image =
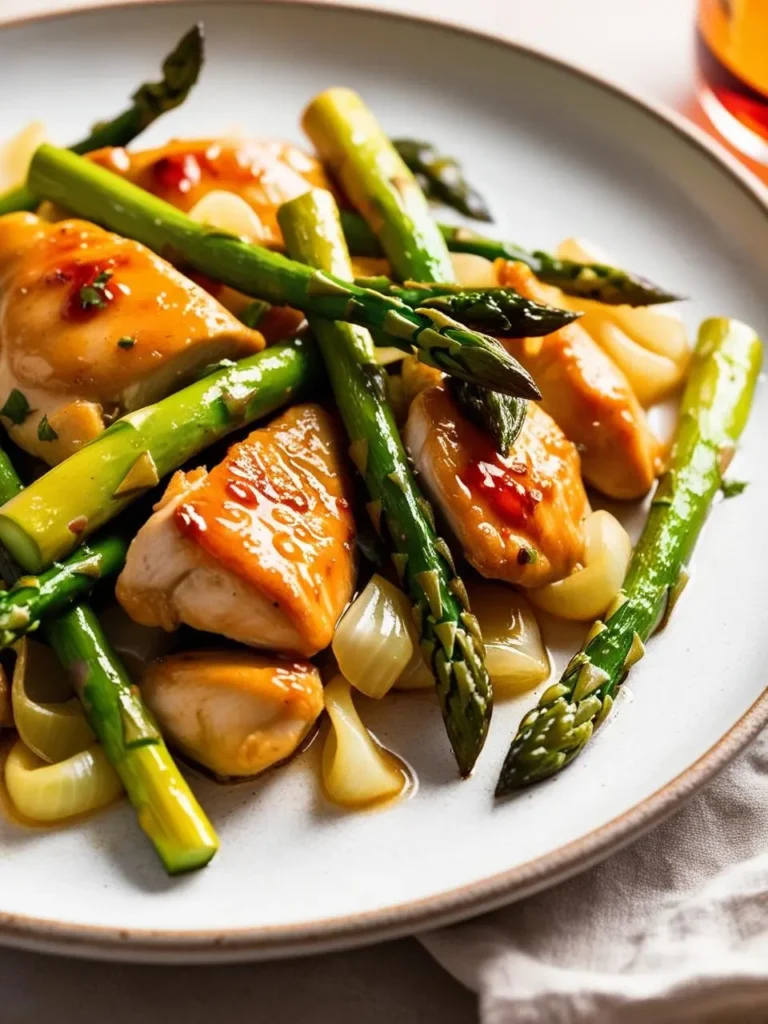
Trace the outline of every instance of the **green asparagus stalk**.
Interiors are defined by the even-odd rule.
[[[350,452],[366,483],[372,501],[369,507],[375,526],[383,519],[396,552],[393,559],[412,602],[426,660],[432,667],[446,728],[462,775],[469,775],[485,741],[492,707],[492,695],[476,619],[471,615],[463,584],[455,574],[450,551],[445,541],[436,535],[431,508],[417,488],[386,398],[382,372],[375,362],[373,343],[367,330],[310,315],[310,324],[316,335],[345,427],[351,441]],[[289,253],[341,278],[353,276],[333,198],[329,192],[311,191],[280,208],[279,219]]]
[[[472,253],[493,261],[499,258],[521,262],[529,266],[539,279],[561,289],[564,293],[613,305],[644,306],[676,301],[681,297],[663,289],[647,279],[616,267],[598,263],[586,264],[571,260],[559,258],[543,251],[528,251],[512,243],[486,238],[465,228],[449,225],[438,225],[450,252]],[[350,250],[354,256],[376,257],[384,254],[381,244],[364,219],[355,213],[343,211],[341,215],[344,231]]]
[[[69,675],[89,721],[108,759],[117,772],[136,811],[139,824],[154,846],[167,873],[175,875],[205,866],[216,853],[219,843],[215,832],[172,758],[139,692],[109,644],[96,616],[87,605],[80,604],[46,623],[46,636]]]
[[[286,305],[335,320],[346,320],[388,333],[392,343],[410,352],[415,346],[421,360],[451,375],[479,383],[492,383],[496,389],[517,395],[539,396],[531,377],[493,338],[468,330],[436,310],[413,311],[398,299],[368,290],[290,260],[286,257],[196,223],[179,210],[107,170],[66,151],[45,144],[37,149],[30,168],[29,185],[36,193],[128,237],[134,238],[175,262],[182,262],[218,281],[276,305]]]
[[[401,280],[430,283],[455,281],[453,265],[445,242],[430,215],[427,202],[417,182],[360,97],[348,89],[330,89],[315,98],[304,114],[303,125],[321,156],[331,168],[345,192],[355,204],[378,239],[394,271]],[[466,387],[455,392],[461,403],[468,402],[468,413],[489,430],[497,447],[506,455],[516,426],[522,428],[519,393],[496,394],[501,389],[495,380],[463,377]],[[429,307],[460,320],[461,314],[485,317],[484,329],[488,329],[488,317],[498,327],[502,321],[508,323],[515,301],[515,292],[502,299],[499,293],[459,297],[450,293],[442,284],[442,295],[431,294],[421,305],[422,313]],[[522,327],[520,316],[523,308],[518,302],[515,312],[516,323]],[[410,284],[397,295],[405,301],[412,288]]]
[[[101,580],[117,574],[123,566],[130,539],[121,533],[112,533],[95,539],[91,544],[84,544],[63,563],[58,563],[40,576],[21,576],[9,590],[0,593],[0,649],[11,646],[25,634],[38,628],[42,619],[62,612],[85,595]]]
[[[466,179],[461,165],[455,158],[441,154],[428,142],[405,139],[393,140],[393,145],[404,162],[417,178],[427,197],[441,202],[455,209],[466,216],[478,220],[490,222],[492,217],[485,201]]]
[[[362,214],[391,263],[395,275],[401,280],[412,279],[420,281],[453,281],[451,259],[430,214],[426,198],[414,177],[360,97],[350,89],[332,88],[318,95],[310,104],[303,115],[302,124],[321,158],[341,185],[346,195]],[[407,251],[402,245],[402,237],[410,239]]]
[[[117,772],[138,815],[139,824],[152,842],[166,870],[175,874],[202,867],[210,861],[218,849],[218,839],[212,827],[171,757],[139,693],[107,641],[94,614],[86,604],[79,604],[59,616],[48,619],[44,625],[45,634],[71,678],[74,687],[83,704],[88,720],[108,759]],[[6,453],[0,449],[0,501],[9,500],[23,492],[23,485]],[[104,560],[121,556],[118,539],[110,544],[94,545]],[[9,579],[19,574],[12,564],[7,569]]]
[[[547,688],[538,705],[522,719],[503,767],[496,791],[498,797],[554,774],[576,758],[612,707],[616,692],[629,670],[644,653],[644,644],[675,601],[686,578],[684,571],[713,499],[722,485],[722,474],[748,418],[762,358],[762,345],[753,330],[740,322],[722,318],[703,322],[680,409],[680,421],[669,465],[657,488],[645,527],[631,559],[623,588],[604,620],[593,628],[583,649],[571,661],[559,683]]]
[[[414,309],[426,308],[440,311],[460,323],[489,334],[507,337],[533,337],[546,335],[577,319],[580,314],[530,301],[511,288],[495,287],[465,288],[459,284],[407,282],[403,285],[396,284],[385,276],[367,278],[356,278],[356,284],[398,298]]]
[[[178,107],[185,99],[197,80],[203,63],[204,49],[202,24],[198,23],[186,33],[163,62],[161,81],[143,83],[133,95],[131,105],[113,119],[94,125],[89,135],[70,149],[77,154],[84,154],[106,146],[125,146],[164,113]],[[34,210],[39,201],[27,185],[22,185],[0,196],[0,215],[21,210]]]
[[[0,508],[0,541],[26,572],[39,573],[77,548],[85,539],[156,484],[163,477],[219,439],[286,404],[311,387],[321,370],[314,345],[298,341],[289,344],[273,346],[232,366],[222,368],[157,403],[123,417],[80,450],[42,476]]]

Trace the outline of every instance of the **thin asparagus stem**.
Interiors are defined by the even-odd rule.
[[[582,650],[572,659],[560,681],[545,692],[536,707],[523,718],[503,766],[497,788],[498,797],[560,771],[578,755],[609,712],[617,690],[631,668],[644,653],[644,645],[664,615],[669,613],[685,581],[684,568],[691,554],[712,501],[721,486],[723,470],[747,422],[762,358],[762,344],[752,329],[736,320],[710,319],[702,324],[681,406],[676,439],[669,466],[660,481],[644,529],[632,557],[621,593],[604,620],[596,625]]]
[[[226,366],[153,405],[124,416],[86,446],[42,476],[0,508],[0,541],[26,572],[39,573],[77,548],[83,541],[176,468],[219,439],[294,400],[315,385],[322,370],[314,346],[306,342],[272,346],[232,366]]]
[[[470,613],[463,584],[455,574],[449,547],[435,532],[431,508],[416,485],[386,398],[381,369],[376,365],[373,345],[367,330],[310,316],[344,424],[351,442],[350,450],[371,496],[371,512],[375,525],[382,519],[396,553],[393,559],[413,604],[425,656],[433,670],[446,728],[462,775],[469,775],[485,741],[492,707],[492,696],[476,620]],[[278,219],[291,254],[339,277],[351,277],[352,272],[333,198],[329,192],[312,191],[281,207]]]
[[[11,646],[25,634],[38,628],[42,620],[62,612],[85,595],[101,580],[117,574],[122,568],[130,541],[129,537],[119,532],[95,538],[92,544],[84,544],[63,563],[58,563],[40,576],[21,576],[9,590],[0,593],[0,649]]]
[[[430,216],[428,204],[418,184],[360,96],[347,89],[330,89],[314,99],[303,116],[303,125],[321,156],[330,166],[347,196],[351,198],[377,237],[396,275],[408,283],[402,290],[390,285],[389,292],[408,302],[415,290],[418,297],[433,283],[455,281],[453,266],[445,241]],[[467,315],[481,318],[482,329],[512,327],[511,318],[522,336],[529,333],[523,325],[529,322],[537,334],[545,334],[544,321],[553,322],[552,312],[528,316],[534,312],[521,304],[526,301],[513,292],[502,297],[498,291],[458,296],[444,283],[423,297],[421,312],[430,308],[464,322]],[[496,380],[463,377],[466,387],[456,392],[460,402],[468,402],[468,413],[486,427],[504,456],[522,426],[520,393],[497,394],[500,389]],[[411,280],[424,283],[412,286]]]
[[[79,604],[59,616],[47,619],[44,628],[46,637],[70,676],[90,724],[110,762],[116,770],[137,813],[139,824],[152,842],[166,870],[172,875],[205,866],[218,850],[218,839],[211,825],[172,759],[139,693],[107,641],[96,617],[87,605]],[[0,449],[0,502],[23,493],[23,485],[6,453]],[[107,559],[119,554],[117,540],[101,548],[101,556]],[[19,574],[12,564],[7,570],[9,582]]]
[[[487,205],[482,197],[469,183],[459,162],[454,158],[439,153],[431,143],[407,139],[393,140],[393,145],[404,162],[417,178],[427,197],[441,202],[455,209],[466,216],[481,221],[490,222],[492,218]]]
[[[133,95],[131,105],[113,119],[95,124],[87,137],[71,147],[72,152],[84,154],[106,146],[125,146],[160,116],[182,104],[198,78],[204,60],[204,45],[202,24],[198,23],[189,30],[166,57],[163,63],[161,81],[143,83]],[[26,184],[0,195],[0,215],[21,210],[34,210],[40,201]]]
[[[181,211],[114,174],[64,150],[43,144],[36,152],[30,167],[29,184],[36,193],[60,204],[79,215],[139,241],[175,262],[180,262],[234,288],[277,305],[286,305],[335,320],[344,320],[387,332],[392,343],[410,352],[415,347],[421,360],[449,374],[478,383],[487,383],[509,394],[538,397],[538,391],[530,376],[495,339],[467,329],[436,310],[414,311],[398,299],[368,290],[295,262],[281,255],[195,223]]]
[[[503,337],[533,337],[546,335],[577,319],[580,314],[531,301],[509,287],[483,287],[467,288],[455,283],[418,283],[408,280],[403,286],[393,282],[384,275],[370,278],[356,278],[356,284],[398,298],[414,309],[424,308],[437,310],[468,327]]]
[[[643,306],[678,301],[681,297],[662,288],[645,278],[622,269],[599,263],[584,264],[573,260],[562,259],[540,250],[531,252],[513,243],[486,238],[466,228],[440,224],[439,228],[451,252],[472,253],[493,261],[499,258],[526,263],[543,282],[556,286],[567,294],[590,299],[613,305],[620,304]],[[372,257],[383,255],[382,245],[361,216],[349,211],[343,211],[341,215],[346,239],[353,255]]]

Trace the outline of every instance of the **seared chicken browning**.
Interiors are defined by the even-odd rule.
[[[310,656],[330,644],[337,621],[352,596],[355,580],[354,523],[347,497],[347,479],[340,448],[331,418],[317,405],[299,405],[231,448],[225,460],[210,472],[176,473],[156,511],[135,537],[116,591],[119,601],[136,622],[173,629],[183,622],[196,628],[221,634],[248,644]]]
[[[168,741],[183,753],[221,776],[247,776],[259,773],[289,757],[305,738],[323,709],[323,688],[319,673],[310,663],[285,661],[244,651],[188,651],[152,663],[142,680],[142,692]]]
[[[107,420],[158,400],[201,367],[222,358],[240,358],[264,347],[263,335],[244,326],[207,293],[139,243],[118,237],[84,221],[66,220],[52,225],[27,212],[0,217],[0,407],[4,406],[4,422],[16,443],[54,465],[101,431]],[[9,405],[4,403],[15,389],[22,397]]]
[[[91,154],[89,158],[128,179],[187,213],[205,195],[214,190],[233,192],[243,198],[258,216],[262,226],[261,243],[267,245],[281,245],[282,236],[277,223],[277,211],[280,205],[313,188],[331,188],[321,164],[315,159],[289,143],[232,138],[213,140],[174,140],[157,149],[134,152],[118,148],[101,150]]]
[[[525,586],[539,586],[568,576],[582,557],[584,543],[582,522],[589,509],[579,470],[579,457],[575,448],[545,411],[531,402],[524,427],[509,456],[503,458],[495,450],[488,436],[465,418],[454,401],[442,387],[422,391],[413,402],[403,435],[424,485],[462,545],[467,559],[483,576]]]
[[[660,469],[659,444],[649,429],[645,415],[627,379],[606,354],[577,322],[542,338],[524,339],[504,339],[504,344],[533,376],[542,394],[541,407],[552,416],[568,438],[579,447],[584,478],[605,494],[617,499],[635,499],[647,493]],[[545,303],[553,301],[552,290],[538,282],[529,268],[520,263],[499,262],[499,284],[514,288],[529,299]]]

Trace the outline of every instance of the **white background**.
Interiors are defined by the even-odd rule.
[[[5,1024],[50,1020],[90,1024],[107,1020],[112,1024],[140,1020],[145,1024],[175,1019],[188,1024],[209,1024],[213,1014],[230,1024],[248,1020],[250,1024],[314,1024],[318,1022],[338,1024],[466,1024],[476,1019],[473,997],[439,969],[413,939],[374,948],[289,963],[217,968],[149,968],[86,964],[0,950],[1,1021]],[[544,50],[696,118],[692,49],[694,0],[488,0],[368,0],[356,6],[421,14],[477,28]],[[88,5],[79,0],[0,0],[0,21]]]

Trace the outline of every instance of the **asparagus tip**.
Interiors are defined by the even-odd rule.
[[[172,110],[181,104],[197,81],[204,61],[204,35],[202,22],[197,22],[185,34],[165,59],[162,66],[162,79],[158,82],[146,82],[131,96],[137,108],[142,112],[147,125],[162,113]]]

